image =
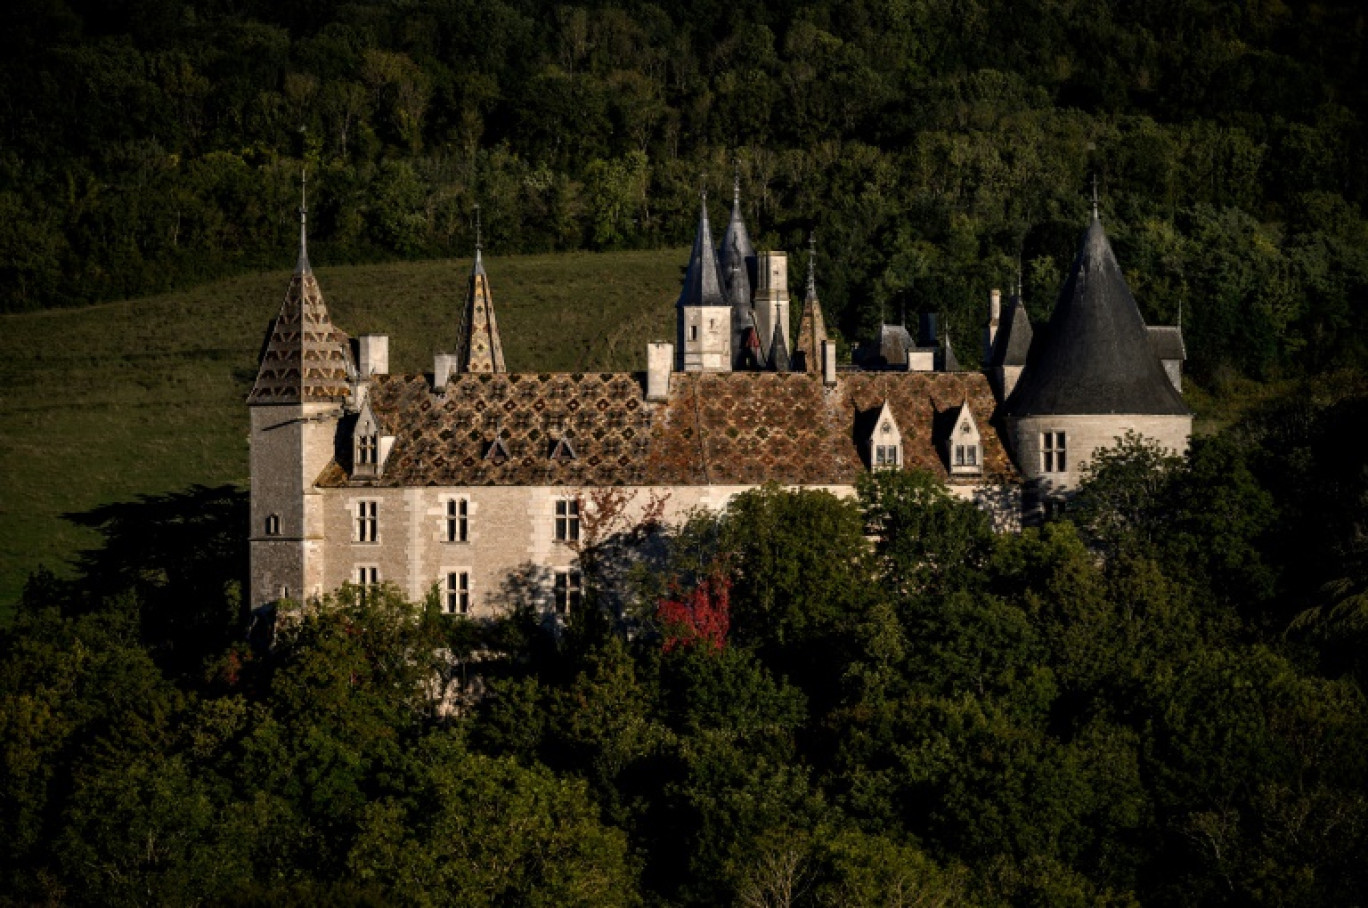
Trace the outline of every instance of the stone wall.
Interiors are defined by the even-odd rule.
[[[1119,415],[1089,415],[1085,416],[1037,416],[1017,418],[1009,421],[1009,433],[1014,445],[1017,463],[1029,486],[1045,496],[1075,488],[1082,479],[1083,470],[1097,449],[1112,447],[1129,431],[1158,441],[1161,447],[1176,453],[1186,453],[1191,429],[1191,416]],[[1042,434],[1048,432],[1064,432],[1066,436],[1066,471],[1042,472]]]

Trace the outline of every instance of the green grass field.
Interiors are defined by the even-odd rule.
[[[69,558],[99,538],[61,516],[143,495],[248,480],[247,410],[243,402],[254,378],[259,348],[289,282],[289,270],[234,278],[178,293],[81,309],[0,316],[0,604],[0,622],[6,619],[27,575],[41,564],[62,574]],[[609,254],[587,253],[486,259],[508,368],[513,371],[644,370],[646,342],[674,335],[673,307],[689,252],[677,250]],[[373,332],[390,334],[392,372],[431,371],[433,352],[454,350],[459,309],[464,299],[470,260],[315,269],[335,323],[350,335]]]

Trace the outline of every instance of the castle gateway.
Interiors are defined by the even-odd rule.
[[[549,609],[572,610],[579,599],[578,545],[597,490],[618,489],[627,519],[648,513],[670,522],[699,507],[722,508],[737,494],[767,482],[852,495],[857,477],[870,470],[917,468],[938,475],[952,493],[985,507],[1000,530],[1015,529],[1044,502],[1066,495],[1095,451],[1134,430],[1175,451],[1185,451],[1192,418],[1179,393],[1183,343],[1179,329],[1145,326],[1095,211],[1048,326],[1035,338],[1018,290],[1003,310],[996,290],[990,304],[983,371],[960,371],[949,342],[928,322],[915,339],[905,327],[887,325],[846,364],[837,365],[835,344],[827,338],[811,253],[796,336],[791,336],[787,254],[753,250],[742,218],[738,189],[720,249],[714,246],[705,197],[677,310],[675,341],[648,345],[646,373],[507,373],[488,275],[478,243],[454,353],[435,353],[432,375],[390,375],[386,336],[349,337],[333,325],[307,257],[303,208],[298,264],[265,346],[251,395],[251,607],[321,595],[344,584],[390,582],[416,600],[438,585],[444,610],[477,616],[497,613],[511,577]]]

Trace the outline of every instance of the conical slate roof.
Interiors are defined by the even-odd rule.
[[[786,372],[791,371],[791,364],[781,324],[775,323],[772,340],[769,365],[772,370],[778,372]]]
[[[311,402],[329,402],[347,397],[350,392],[348,369],[351,361],[348,337],[332,324],[319,286],[307,258],[305,209],[301,207],[300,251],[296,268],[262,354],[257,378],[248,397],[248,404],[293,404]]]
[[[682,291],[676,307],[697,306],[730,306],[729,300],[725,293],[719,274],[719,267],[712,242],[706,203],[706,193],[701,201],[701,210],[695,239]]]
[[[740,197],[740,182],[738,177],[734,185],[734,196],[730,219],[724,234],[718,257],[718,261],[726,292],[736,309],[749,309],[757,274],[757,257],[748,235],[748,231],[743,219]]]
[[[1190,412],[1152,352],[1144,322],[1098,218],[1094,215],[1058,300],[1045,335],[1036,341],[1021,377],[1006,405],[1010,416],[1114,414],[1186,415]]]
[[[1000,329],[995,339],[987,366],[991,367],[1014,366],[1022,366],[1026,364],[1033,339],[1033,330],[1020,293],[1010,299],[1007,312],[1002,320]]]
[[[504,373],[506,369],[487,275],[483,266],[481,249],[477,242],[461,332],[458,342],[458,368],[460,372],[477,373]]]

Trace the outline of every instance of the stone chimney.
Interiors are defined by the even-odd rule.
[[[674,345],[663,342],[650,342],[648,346],[648,355],[646,389],[646,401],[665,401],[668,396],[670,377],[674,361]]]
[[[828,387],[834,387],[836,383],[836,345],[834,341],[827,340],[822,343],[822,371],[824,384]]]
[[[388,335],[374,334],[363,334],[358,339],[358,371],[363,379],[373,375],[387,375],[389,371],[388,346]]]
[[[459,354],[443,353],[437,353],[434,357],[434,390],[440,390],[445,387],[450,377],[458,371],[460,357]]]
[[[789,334],[789,317],[790,299],[787,272],[788,257],[785,251],[760,252],[757,257],[757,285],[755,289],[754,304],[757,332],[763,344],[771,344],[777,324],[784,338],[785,349],[792,349]],[[765,354],[767,358],[771,355],[767,348]]]

